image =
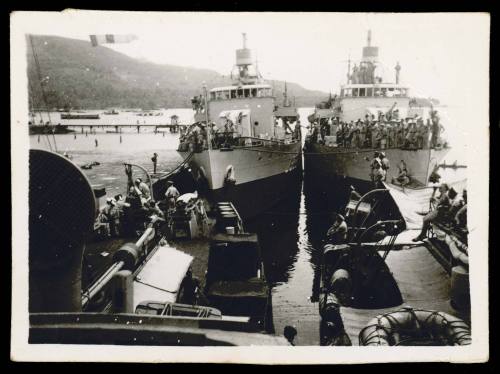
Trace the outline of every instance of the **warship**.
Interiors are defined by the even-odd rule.
[[[299,115],[286,96],[281,108],[277,105],[272,86],[264,81],[256,65],[252,60],[251,50],[246,47],[246,37],[243,33],[243,48],[236,50],[236,64],[231,74],[233,85],[213,88],[209,90],[204,86],[204,94],[192,100],[195,117],[195,123],[188,128],[186,133],[182,133],[178,151],[184,159],[190,158],[189,165],[197,179],[205,183],[207,192],[216,201],[231,201],[242,216],[246,218],[255,216],[286,196],[291,183],[298,180],[302,166],[300,131],[296,131]]]
[[[340,94],[317,106],[313,114],[308,118],[312,126],[320,127],[323,139],[319,141],[310,134],[306,140],[304,150],[305,168],[309,174],[324,180],[343,180],[350,184],[360,186],[370,181],[370,163],[375,151],[383,151],[386,157],[394,163],[404,162],[413,185],[426,185],[432,173],[443,159],[450,149],[445,141],[438,135],[443,128],[439,122],[439,116],[434,106],[439,103],[434,99],[417,98],[410,96],[410,88],[400,82],[400,73],[401,67],[398,62],[395,68],[395,82],[383,81],[378,56],[378,47],[371,45],[371,31],[368,31],[367,44],[363,49],[361,61],[351,69],[351,59],[349,63],[346,84],[341,85]],[[393,137],[384,144],[376,144],[375,137],[371,138],[369,132],[374,132],[381,131],[393,132]],[[417,123],[422,125],[421,144],[409,144],[406,133],[414,128],[418,136]],[[387,171],[386,180],[390,181],[398,176],[398,169],[392,168]],[[349,133],[338,139],[336,130],[344,127],[350,125]],[[406,132],[399,139],[395,141],[398,126]],[[435,132],[435,139],[429,139],[431,130]],[[368,128],[367,133],[361,129],[363,125]],[[427,125],[423,126],[425,120]]]

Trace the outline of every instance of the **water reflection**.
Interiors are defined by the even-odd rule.
[[[319,181],[306,179],[291,190],[289,196],[271,210],[261,215],[254,221],[246,225],[248,230],[257,232],[262,250],[266,276],[273,290],[273,314],[276,332],[281,333],[285,325],[294,325],[298,332],[296,345],[319,345],[319,315],[317,302],[319,288],[321,255],[325,233],[333,222],[334,212],[341,211],[346,202],[346,186],[337,186],[338,191],[333,193],[331,188],[323,192]]]

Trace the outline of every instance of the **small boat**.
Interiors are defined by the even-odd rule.
[[[271,291],[266,282],[258,238],[256,234],[243,232],[243,225],[238,213],[232,204],[227,202],[220,202],[218,206],[218,212],[217,227],[225,226],[226,233],[218,233],[212,237],[209,250],[208,265],[204,292],[211,306],[220,310],[224,315],[246,317],[252,325],[265,332],[274,332],[271,309]]]
[[[70,130],[67,125],[60,125],[62,124],[52,125],[48,124],[42,125],[31,125],[33,124],[29,125],[29,134],[31,135],[54,134],[65,134],[74,132],[74,130]]]
[[[76,119],[100,119],[100,118],[99,114],[67,114],[61,113],[61,119],[65,119],[69,120]]]
[[[470,331],[470,304],[467,251],[458,234],[454,235],[448,230],[444,240],[437,238],[437,226],[433,227],[432,237],[420,244],[415,244],[411,239],[414,227],[411,218],[398,202],[398,195],[391,189],[378,189],[361,196],[353,191],[344,216],[338,218],[349,224],[346,235],[334,235],[334,226],[329,233],[328,241],[323,250],[319,286],[320,344],[330,346],[352,345],[357,342],[361,345],[423,345],[430,346],[471,344]],[[433,250],[438,242],[448,246],[447,253]],[[395,203],[400,212],[398,218],[389,202]],[[345,224],[339,232],[345,232]],[[376,206],[384,206],[377,211]],[[403,250],[411,245],[411,250]]]

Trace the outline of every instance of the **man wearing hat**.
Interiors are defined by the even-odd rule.
[[[449,190],[449,186],[443,182],[439,188],[440,196],[438,197],[431,197],[431,202],[436,204],[434,209],[424,216],[423,220],[423,224],[421,232],[416,238],[412,239],[415,242],[421,241],[426,237],[428,229],[430,226],[431,222],[443,217],[447,213],[449,212],[450,206],[450,199],[448,194]]]
[[[167,183],[168,187],[165,196],[168,202],[168,208],[170,209],[174,209],[175,207],[176,201],[180,194],[176,187],[174,185],[173,181],[168,180]]]
[[[329,243],[336,244],[344,244],[347,240],[347,236],[348,228],[344,218],[341,214],[337,214],[335,221],[327,232],[327,239]]]
[[[151,198],[151,195],[150,190],[146,183],[143,182],[141,178],[137,178],[135,181],[135,186],[140,192],[140,196],[142,201],[143,199],[143,203]]]
[[[116,202],[114,198],[106,198],[106,206],[103,208],[102,213],[108,223],[109,230],[109,234],[111,237],[118,236],[119,216],[119,212],[116,206]]]

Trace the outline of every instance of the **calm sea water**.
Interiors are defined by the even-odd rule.
[[[273,300],[273,314],[276,331],[280,335],[286,325],[294,325],[298,332],[295,343],[299,345],[319,345],[319,323],[318,304],[312,301],[318,278],[319,255],[322,248],[322,240],[326,231],[331,224],[332,213],[346,203],[331,198],[326,205],[324,197],[312,191],[309,180],[291,187],[291,195],[272,209],[247,224],[247,229],[258,233],[262,249],[266,275],[272,288]],[[73,134],[55,135],[55,143],[59,152],[67,152],[78,166],[95,161],[101,164],[84,171],[93,187],[105,187],[110,195],[124,191],[126,184],[123,162],[128,162],[138,164],[152,171],[151,158],[154,152],[158,153],[158,171],[171,171],[182,159],[175,150],[178,143],[178,135],[167,132],[157,134],[144,131],[140,134],[132,132],[125,132],[121,134],[107,133],[105,129],[97,129],[95,134],[77,132]],[[460,131],[448,131],[449,141],[453,148],[447,156],[447,163],[457,160],[460,165],[464,160],[464,142]],[[54,149],[54,136],[30,136],[31,147],[41,149]],[[448,169],[442,171],[443,178],[450,181],[465,178],[465,169],[455,171]],[[307,123],[307,116],[312,110],[305,108],[300,110],[303,126]]]

